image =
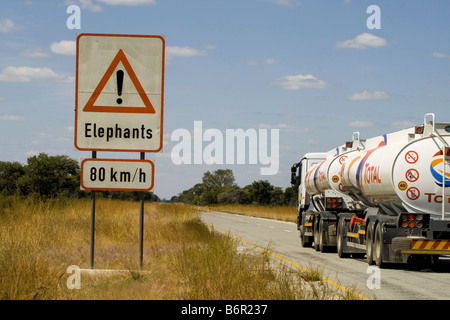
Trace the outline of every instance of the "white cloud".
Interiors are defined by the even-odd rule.
[[[66,55],[76,55],[76,41],[63,40],[59,42],[55,42],[50,45],[50,49],[53,53],[57,54]]]
[[[449,54],[445,54],[437,52],[433,52],[432,55],[433,57],[440,58],[449,59],[450,57],[450,55]]]
[[[50,57],[50,55],[47,51],[37,47],[34,48],[26,49],[19,53],[22,56],[34,58],[45,58]]]
[[[175,57],[189,57],[202,56],[206,56],[208,53],[204,50],[200,50],[192,48],[185,46],[186,47],[173,46],[169,46],[165,48],[166,59],[171,59]]]
[[[279,129],[280,131],[294,133],[300,133],[309,132],[309,128],[300,128],[292,125],[286,124],[280,124],[276,125],[266,124],[263,123],[258,125],[259,129]]]
[[[143,5],[154,5],[156,4],[156,0],[97,0],[104,3],[105,3],[109,5],[128,5],[132,6]]]
[[[372,127],[374,126],[373,123],[365,121],[361,121],[357,120],[355,121],[353,121],[348,124],[349,127],[353,127],[364,128]]]
[[[268,0],[268,1],[276,4],[281,6],[288,7],[294,7],[300,5],[300,1],[298,0]]]
[[[37,68],[22,66],[20,67],[8,66],[0,72],[0,82],[28,82],[32,80],[38,79],[42,79],[49,80],[57,82],[72,82],[74,79],[74,77],[68,76],[62,74],[58,74],[49,68]]]
[[[414,124],[413,122],[406,120],[402,121],[399,121],[391,123],[390,126],[394,128],[401,129],[407,128],[415,126],[415,122]]]
[[[349,100],[363,101],[368,100],[375,100],[386,99],[389,97],[388,94],[382,91],[374,91],[372,92],[364,91],[360,93],[354,93],[353,95],[349,96],[348,97]]]
[[[4,116],[0,116],[0,120],[9,121],[17,121],[25,119],[23,118],[25,117],[14,115],[2,115]]]
[[[265,60],[261,62],[260,62],[253,60],[248,61],[247,64],[249,66],[269,65],[271,65],[279,63],[276,59],[272,58],[269,58]]]
[[[337,42],[335,46],[335,47],[340,49],[343,48],[359,49],[376,48],[377,48],[389,45],[388,44],[386,40],[380,37],[373,35],[369,33],[362,33],[353,39],[344,41],[342,42]]]
[[[80,0],[81,4],[83,9],[86,9],[93,12],[98,12],[102,11],[102,7],[98,5],[94,5],[92,2],[92,0]]]
[[[25,152],[25,155],[30,157],[33,156],[37,156],[39,153],[39,151],[30,150],[30,151]]]
[[[92,4],[92,0],[79,0],[79,2],[82,8],[93,12],[99,12],[103,10],[101,6]],[[64,4],[68,6],[72,5],[77,4],[77,2],[73,0],[66,0]]]
[[[261,63],[264,65],[266,65],[277,64],[278,62],[277,60],[273,58],[270,58],[265,60]]]
[[[292,75],[285,76],[281,78],[277,78],[274,82],[279,85],[284,89],[287,90],[299,90],[305,88],[313,88],[320,89],[326,87],[326,82],[318,79],[314,76],[310,74],[304,75],[298,74],[300,75]]]
[[[8,19],[4,19],[0,20],[0,32],[2,32],[6,33],[11,32],[17,28],[13,22],[12,20]]]

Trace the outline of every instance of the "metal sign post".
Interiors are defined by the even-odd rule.
[[[94,268],[94,254],[95,234],[95,201],[96,196],[95,191],[91,191],[91,217],[90,238],[90,257],[89,268],[92,269]],[[95,159],[97,155],[97,151],[92,151],[92,158]]]
[[[144,228],[143,230],[144,222],[144,192],[139,192],[140,207],[139,222],[139,267],[141,270],[143,263],[143,236]],[[140,159],[143,160],[145,159],[145,153],[141,151],[140,155]]]

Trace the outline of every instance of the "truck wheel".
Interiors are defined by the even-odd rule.
[[[374,261],[373,250],[373,241],[372,230],[373,224],[374,223],[370,222],[367,227],[366,236],[366,253],[367,261],[369,265],[373,265]]]
[[[340,220],[339,220],[337,228],[337,248],[338,256],[341,258],[348,258],[349,256],[349,254],[344,252],[344,240],[345,242],[344,235],[345,226],[344,224],[345,222],[343,218]]]
[[[375,231],[373,247],[373,253],[375,262],[377,266],[381,268],[384,264],[382,258],[382,250],[383,246],[382,239],[382,229],[381,223],[378,223]]]
[[[312,245],[312,243],[309,236],[305,236],[305,229],[304,225],[301,225],[300,228],[300,236],[302,247],[311,247]]]
[[[311,247],[312,245],[311,237],[305,235],[305,230],[306,216],[304,212],[302,213],[301,214],[301,224],[299,228],[300,232],[300,236],[301,242],[302,247]]]
[[[430,255],[429,260],[430,258],[429,262],[430,260],[430,265],[433,267],[437,266],[437,265],[439,261],[439,255]]]
[[[317,251],[321,250],[320,249],[320,232],[321,232],[319,224],[319,218],[317,214],[314,219],[313,237],[314,237],[314,249]]]
[[[325,232],[323,224],[324,224],[322,218],[319,223],[319,228],[318,226],[319,234],[319,251],[322,252],[326,252],[326,248],[324,238]]]

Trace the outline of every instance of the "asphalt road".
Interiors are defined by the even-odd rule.
[[[228,233],[260,248],[267,249],[275,255],[303,268],[309,269],[314,266],[324,268],[324,276],[332,282],[353,290],[364,297],[381,300],[435,300],[450,299],[450,257],[441,257],[436,268],[432,269],[425,265],[419,266],[393,265],[382,269],[374,268],[370,270],[365,258],[359,259],[350,258],[342,259],[338,257],[337,253],[325,253],[317,252],[312,248],[303,248],[300,243],[299,234],[294,223],[283,222],[218,212],[202,212],[201,217],[203,221],[217,229]]]

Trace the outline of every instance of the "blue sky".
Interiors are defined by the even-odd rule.
[[[434,112],[438,122],[450,122],[450,2],[445,0],[382,1],[332,0],[327,1],[307,0],[69,0],[65,1],[29,0],[25,1],[1,1],[0,10],[0,160],[25,162],[29,156],[44,152],[50,155],[64,154],[78,160],[90,157],[90,152],[75,151],[73,142],[75,91],[75,42],[77,33],[106,33],[160,35],[165,36],[166,50],[164,108],[164,145],[162,154],[147,154],[146,158],[155,161],[155,193],[162,198],[169,198],[201,181],[203,172],[224,168],[233,169],[237,184],[242,187],[256,180],[267,179],[275,186],[288,187],[290,166],[306,152],[327,151],[350,140],[353,132],[358,131],[365,138],[420,124],[425,113]],[[280,164],[278,175],[260,176],[260,165],[174,165],[169,157],[176,142],[171,141],[171,133],[180,127],[193,132],[194,121],[202,121],[203,129],[214,128],[223,132],[227,129],[279,129]],[[68,30],[66,22],[70,15],[66,11],[70,4],[81,8],[81,29]],[[381,13],[381,29],[368,29],[366,22],[371,15],[366,12],[369,5],[378,5]],[[139,158],[139,154],[102,152],[97,157],[112,158]]]

